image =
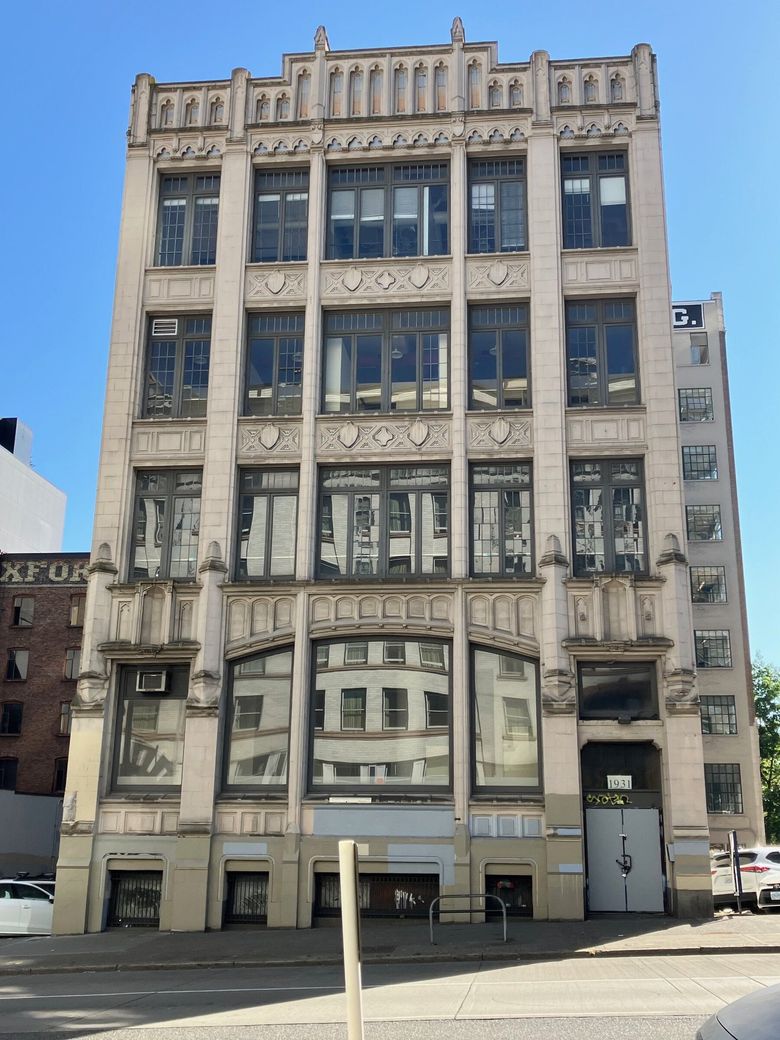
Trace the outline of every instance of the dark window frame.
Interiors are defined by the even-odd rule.
[[[63,681],[77,681],[81,668],[81,647],[66,648],[65,653],[65,658],[63,670]],[[74,662],[76,666],[74,669]]]
[[[240,467],[237,485],[238,501],[235,564],[235,580],[245,582],[262,582],[289,581],[295,578],[297,529],[299,496],[299,467]],[[242,550],[244,535],[245,512],[248,500],[266,499],[266,529],[264,533],[264,574],[250,574]],[[293,528],[293,553],[291,570],[286,573],[271,573],[274,558],[273,553],[276,506],[276,500],[282,498],[293,498],[295,502]],[[279,474],[294,475],[295,479],[294,487],[260,487],[253,490],[245,487],[251,476],[257,475],[262,476]]]
[[[120,766],[121,740],[123,725],[123,706],[128,701],[143,703],[160,702],[171,700],[176,700],[187,703],[190,666],[166,663],[158,665],[170,672],[170,690],[163,694],[147,694],[137,691],[135,679],[139,671],[148,670],[148,666],[137,666],[125,665],[120,668],[117,684],[116,697],[116,708],[114,724],[114,738],[111,757],[110,782],[110,789],[112,793],[131,797],[152,794],[181,794],[181,784],[123,784],[119,782]],[[183,745],[186,734],[186,716],[182,724],[181,741]],[[124,753],[129,754],[129,741]]]
[[[714,481],[719,479],[719,475],[716,445],[682,445],[682,454],[683,480],[691,480]]]
[[[0,790],[6,790],[15,791],[18,783],[18,758],[14,757],[2,756],[0,759]]]
[[[720,504],[686,504],[686,532],[688,541],[706,542],[713,541],[717,542],[723,540],[723,530]],[[713,537],[700,537],[700,532],[713,531]],[[711,511],[711,522],[707,522],[707,510]],[[697,518],[705,518],[704,522]]]
[[[52,785],[52,793],[56,794],[60,794],[64,792],[66,787],[68,759],[67,757],[57,757],[54,761],[54,769]]]
[[[450,385],[451,323],[449,307],[380,309],[369,311],[334,311],[326,313],[323,324],[322,365],[320,412],[322,416],[376,414],[409,415],[447,412],[450,408]],[[415,408],[394,408],[394,385],[401,385],[401,380],[393,384],[393,362],[397,360],[393,343],[395,337],[415,337]],[[380,339],[379,408],[361,406],[359,383],[359,342],[361,338]],[[328,387],[327,383],[329,340],[349,340],[349,407],[342,407],[342,386],[338,387],[338,409],[328,410]],[[446,367],[445,403],[426,408],[426,337],[445,336],[444,363]],[[353,326],[339,329],[338,325],[348,323]],[[442,366],[440,360],[435,363],[438,372]],[[342,348],[342,379],[344,353]]]
[[[712,388],[707,387],[698,388],[678,388],[678,405],[680,422],[714,422],[714,409]]]
[[[691,602],[695,604],[719,604],[728,602],[727,592],[726,569],[724,565],[694,565],[689,567]]]
[[[188,514],[195,518],[193,541],[195,551],[191,566],[187,566],[191,573],[171,576],[171,555],[173,547],[174,519],[174,506],[176,499],[196,499],[200,502],[202,495],[202,469],[178,469],[139,469],[134,472],[133,519],[130,535],[129,578],[130,582],[161,580],[194,581],[197,575],[197,554],[199,538],[200,506],[197,513]],[[147,477],[170,477],[164,490],[147,493],[150,499],[165,499],[164,515],[161,523],[155,515],[155,542],[157,538],[157,528],[160,527],[160,558],[159,573],[155,575],[139,574],[134,561],[140,521],[141,481]],[[177,490],[176,478],[191,478],[195,476],[199,478],[197,488]],[[145,523],[153,522],[147,517]]]
[[[262,312],[248,312],[242,414],[246,416],[263,417],[301,414],[302,400],[302,376],[304,357],[304,336],[305,318],[303,312]],[[272,380],[270,384],[259,381],[254,385],[251,380],[253,344],[258,344],[272,341]],[[262,391],[270,386],[270,409],[252,403],[253,399],[262,402]],[[279,392],[290,387],[297,387],[297,392],[289,395]],[[293,379],[287,378],[291,371]],[[282,407],[284,402],[291,406]]]
[[[527,177],[525,157],[521,156],[511,159],[492,160],[482,159],[473,159],[469,162],[468,175],[468,252],[474,255],[500,253],[526,252],[528,248],[527,193]],[[508,184],[519,184],[521,198],[519,227],[521,244],[503,245],[503,232],[502,211],[507,205],[503,197],[502,186]],[[490,235],[490,231],[479,234],[476,225],[475,213],[480,211],[475,205],[474,188],[479,185],[493,185],[493,234],[495,249],[489,249],[485,237]]]
[[[565,303],[567,390],[567,407],[608,408],[632,407],[641,403],[641,391],[636,300],[630,297],[567,299]],[[626,371],[619,363],[624,359],[621,352],[617,358],[618,364],[615,371],[610,372],[610,329],[630,328],[633,371]],[[572,381],[583,378],[581,366],[587,365],[589,358],[573,353],[577,348],[594,350],[595,377],[575,391]],[[626,396],[624,391],[617,390],[610,401],[610,376],[633,376],[633,392]],[[577,341],[576,330],[593,330],[594,342]],[[630,306],[630,314],[610,317],[607,309]],[[595,318],[575,315],[574,308],[595,308]]]
[[[427,573],[422,571],[423,559],[421,509],[417,507],[414,553],[410,559],[411,571],[393,573],[390,569],[390,544],[392,539],[390,506],[392,495],[414,495],[419,502],[421,496],[428,493],[422,488],[411,483],[407,489],[391,484],[393,469],[418,470],[434,469],[447,479],[447,487],[429,493],[433,496],[445,497],[448,521],[451,515],[451,472],[448,464],[414,465],[396,467],[389,465],[321,466],[319,470],[317,523],[314,534],[317,540],[316,559],[316,579],[321,581],[350,582],[436,581],[451,576],[451,541],[449,527],[440,533],[447,536],[447,569]],[[376,573],[356,572],[354,568],[354,530],[357,498],[370,498],[375,495],[378,499],[379,520],[376,525],[378,529]],[[325,510],[325,500],[335,495],[348,496],[348,501],[344,564],[346,573],[334,573],[323,568],[322,545],[333,541],[332,511]],[[378,483],[372,484],[368,481],[361,487],[356,483],[344,488],[324,488],[323,483],[329,474],[340,472],[350,474],[378,474]],[[325,532],[330,517],[330,536]],[[432,561],[442,560],[440,556],[431,556]]]
[[[294,167],[287,169],[277,169],[255,168],[251,253],[251,263],[279,263],[306,262],[309,212],[309,167]],[[260,247],[259,240],[263,225],[261,221],[261,196],[279,195],[277,220],[265,222],[269,229],[276,225],[276,246],[273,256],[259,254],[266,251]],[[302,222],[289,214],[292,203],[300,202],[295,195],[305,195],[305,215]],[[302,227],[302,249],[285,249],[285,242],[295,230],[299,235]],[[293,252],[297,255],[286,255]]]
[[[696,668],[733,668],[733,659],[730,641],[730,630],[694,629],[694,636]],[[712,650],[712,655],[708,652]]]
[[[648,548],[648,529],[643,458],[617,458],[611,457],[602,459],[571,459],[569,466],[572,526],[572,572],[575,577],[590,577],[594,574],[619,574],[630,573],[645,576],[649,571]],[[579,487],[586,488],[600,488],[602,492],[601,508],[602,514],[601,522],[604,542],[604,568],[600,571],[596,566],[584,567],[578,563],[578,556],[589,555],[596,557],[599,553],[577,553],[578,526],[576,494]],[[640,492],[638,505],[640,513],[640,539],[643,547],[641,552],[621,554],[627,557],[631,555],[641,561],[641,566],[619,570],[616,565],[616,541],[618,533],[615,528],[614,505],[612,492],[619,488],[629,488]],[[575,470],[576,466],[600,466],[602,476],[597,480],[575,483]],[[637,466],[638,475],[628,480],[615,479],[612,467],[621,467],[629,464]],[[585,520],[585,524],[593,525],[594,521]]]
[[[469,410],[484,411],[531,409],[532,405],[530,333],[529,306],[526,302],[477,305],[469,307],[468,324],[468,354]],[[495,358],[495,387],[496,403],[480,402],[475,398],[475,371],[477,367],[477,341],[480,334],[486,336],[495,335],[495,342],[488,350],[488,355]],[[510,335],[518,333],[524,338],[524,355],[525,385],[524,394],[521,386],[515,393],[516,398],[523,397],[522,402],[508,401],[506,382],[511,377],[504,374],[511,356]],[[479,322],[484,315],[485,325]]]
[[[732,695],[700,695],[701,731],[703,735],[727,736],[738,735],[739,730],[738,725],[736,706],[736,697]]]
[[[16,701],[5,701],[0,706],[0,735],[5,736],[19,736],[22,732],[22,728],[24,709],[24,703]]]
[[[451,251],[450,232],[451,212],[450,167],[448,160],[411,161],[379,165],[331,166],[328,171],[325,260],[376,259],[394,259],[406,257],[447,256]],[[417,187],[416,246],[414,251],[397,248],[394,202],[394,189]],[[424,250],[424,238],[430,234],[431,226],[423,228],[426,207],[424,188],[444,187],[446,247],[438,251]],[[354,191],[351,236],[352,247],[350,251],[338,247],[334,221],[339,217],[334,212],[333,202],[335,191]],[[382,218],[361,219],[361,199],[365,192],[383,190]],[[381,249],[361,244],[361,228],[368,223],[378,226],[381,220]],[[396,172],[414,169],[421,171],[421,176],[407,179],[396,179]],[[430,175],[424,176],[426,169],[430,169]],[[432,215],[428,209],[429,222]]]
[[[77,593],[70,596],[69,613],[68,627],[84,627],[86,599],[86,593]]]
[[[7,651],[6,664],[4,680],[8,682],[24,682],[28,680],[29,676],[30,652],[28,648],[21,647],[9,647]],[[23,655],[24,666],[23,669],[19,667],[18,659],[19,654]],[[11,674],[15,671],[20,674]]]
[[[623,248],[632,246],[631,193],[627,151],[574,151],[562,150],[561,155],[561,201],[563,249],[584,249]],[[602,202],[602,179],[621,176],[624,182],[625,234],[616,236],[626,240],[618,242],[606,241],[610,233],[605,229],[604,206]],[[587,179],[590,183],[589,192],[573,194],[589,194],[589,201],[582,209],[583,214],[587,209],[587,220],[590,230],[590,242],[582,241],[588,237],[584,229],[575,232],[570,223],[576,216],[567,205],[566,183],[568,179],[575,180]]]
[[[29,628],[33,626],[34,622],[35,597],[30,595],[21,595],[13,597],[11,627],[20,628]]]
[[[221,171],[211,169],[207,171],[187,171],[180,173],[162,173],[160,177],[154,267],[215,266],[218,223]],[[182,222],[181,243],[165,249],[167,242],[165,234],[167,226],[163,216],[168,199],[183,199],[184,214]],[[213,199],[216,194],[216,216],[209,234],[206,248],[198,248],[196,236],[196,213],[200,200]]]
[[[481,578],[531,578],[535,573],[534,516],[533,501],[533,466],[531,461],[520,460],[513,462],[503,461],[498,462],[474,461],[469,465],[469,526],[470,576]],[[496,553],[500,563],[498,571],[486,571],[478,570],[476,564],[477,560],[475,530],[477,524],[476,513],[476,496],[480,491],[499,495],[498,537],[498,548]],[[528,560],[528,566],[519,571],[506,568],[506,507],[503,494],[508,491],[517,491],[527,496],[527,502],[520,505],[521,509],[528,509],[528,521],[530,529],[528,553],[522,553],[522,558]],[[475,485],[475,474],[480,470],[511,469],[521,468],[527,471],[527,482],[520,484],[501,484],[497,481],[487,481],[483,484]]]
[[[581,720],[597,720],[620,721],[624,718],[631,721],[644,719],[659,720],[658,676],[656,664],[651,661],[635,661],[625,660],[620,662],[582,661],[577,662],[577,685],[578,715]],[[648,685],[648,706],[632,712],[626,707],[625,711],[588,707],[584,702],[583,679],[590,672],[594,673],[606,669],[613,669],[617,681],[627,671],[637,672],[641,670],[646,673]]]
[[[148,317],[144,372],[144,383],[141,407],[141,418],[149,419],[168,418],[205,418],[207,410],[212,319],[210,314],[157,315]],[[163,396],[161,405],[156,403],[152,392],[153,351],[167,349],[169,356],[156,358],[155,365],[161,369],[167,362],[169,370],[170,393]],[[198,397],[194,376],[199,363],[205,370],[205,381],[200,384],[203,393]],[[172,334],[155,330],[155,323],[177,321],[176,332]],[[193,393],[188,399],[185,395],[188,384]],[[189,369],[190,384],[186,383]],[[199,357],[195,352],[200,349]]]
[[[706,801],[708,814],[740,815],[744,813],[743,791],[741,780],[741,769],[739,763],[704,763],[704,770]],[[732,805],[727,803],[733,798]]]

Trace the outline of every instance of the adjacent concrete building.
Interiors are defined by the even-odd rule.
[[[458,18],[446,45],[337,52],[320,27],[313,52],[284,55],[281,75],[259,78],[237,68],[228,81],[165,84],[140,74],[133,90],[109,375],[84,643],[64,816],[55,929],[72,933],[126,923],[190,931],[243,922],[304,927],[338,912],[337,841],[345,835],[360,842],[363,912],[396,916],[424,913],[434,894],[500,893],[514,914],[575,920],[588,911],[710,912],[709,836],[676,405],[655,60],[645,43],[627,56],[500,63],[494,43],[467,43]]]
[[[728,832],[736,829],[741,843],[748,846],[764,840],[761,788],[756,768],[758,739],[754,711],[730,405],[724,317],[721,293],[713,293],[709,300],[674,304],[674,346],[686,511],[687,552],[690,566],[690,590],[693,607],[694,640],[703,733],[706,790],[712,845],[723,847],[728,845]]]
[[[31,463],[32,431],[17,418],[0,418],[0,553],[24,553],[57,552],[61,549],[67,496],[34,470]]]

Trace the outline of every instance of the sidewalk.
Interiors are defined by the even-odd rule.
[[[780,915],[722,915],[712,920],[684,922],[669,918],[639,917],[595,918],[580,922],[510,921],[507,942],[502,942],[501,924],[466,925],[460,924],[434,925],[435,946],[430,944],[428,922],[362,921],[363,963],[528,960],[542,960],[575,957],[651,956],[681,954],[780,952]],[[201,933],[162,933],[139,928],[78,936],[0,938],[0,975],[100,971],[339,964],[341,960],[341,931],[339,926],[309,930],[280,929],[232,930]]]

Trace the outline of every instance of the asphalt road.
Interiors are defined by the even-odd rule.
[[[570,1040],[692,1040],[698,1025],[722,1005],[760,987],[780,982],[780,954],[738,954],[728,955],[575,959],[516,963],[372,965],[364,969],[364,1008],[367,1040]],[[334,967],[303,967],[34,975],[3,978],[0,988],[0,1037],[99,1037],[103,1040],[303,1040],[343,1040],[345,1007],[341,971]]]

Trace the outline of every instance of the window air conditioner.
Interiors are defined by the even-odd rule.
[[[178,328],[178,319],[153,319],[152,324],[152,337],[171,336],[176,336]]]
[[[158,670],[154,671],[139,671],[136,676],[136,691],[144,693],[162,693],[167,692],[169,675],[168,671],[164,670]]]

